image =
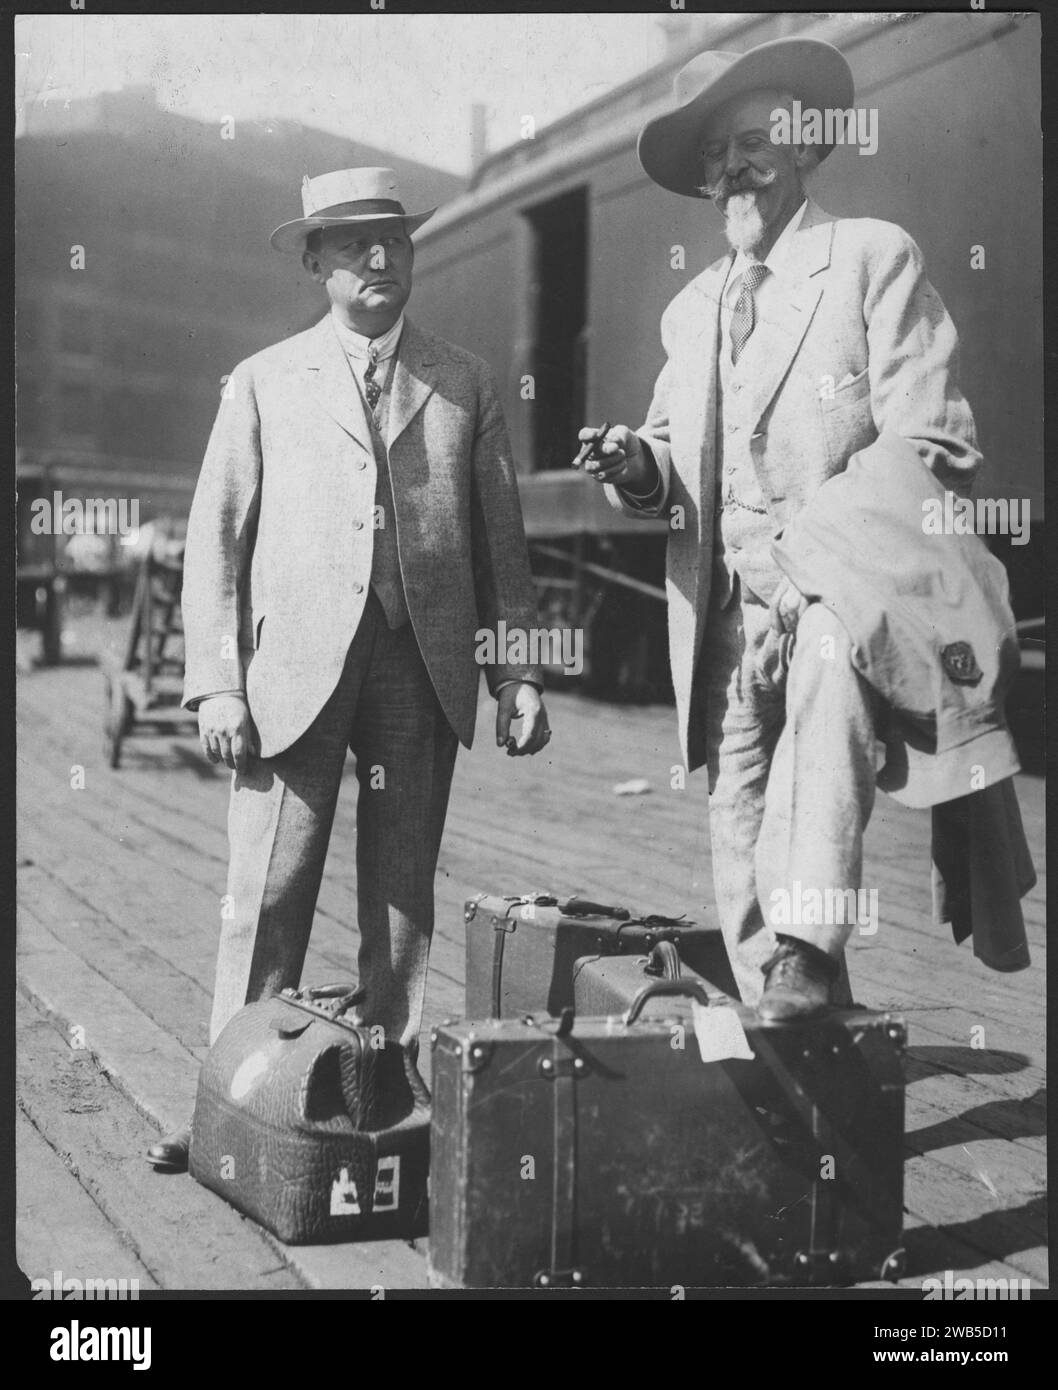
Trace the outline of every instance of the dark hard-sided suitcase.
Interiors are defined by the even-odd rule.
[[[847,1010],[797,1024],[767,1026],[741,1006],[710,1004],[702,982],[653,980],[631,1011],[610,1017],[468,1021],[442,1025],[434,1036],[430,1266],[434,1286],[500,1288],[838,1285],[862,1280],[897,1279],[902,1274],[903,1022],[894,1016]],[[732,1020],[753,1054],[703,1062],[691,1006],[681,996],[690,991],[703,1005],[705,1046],[731,1051]]]
[[[575,961],[573,975],[574,1010],[577,1017],[607,1015],[626,1012],[644,991],[648,991],[643,1017],[655,1016],[659,1009],[670,1015],[674,1009],[690,1014],[690,994],[680,1002],[672,996],[652,996],[647,988],[658,979],[676,980],[689,977],[699,981],[711,1004],[729,1004],[738,1002],[700,974],[685,967],[675,942],[663,941],[654,945],[648,954],[640,956],[584,956]]]
[[[716,925],[652,915],[642,916],[627,908],[607,906],[574,896],[561,900],[552,894],[525,894],[504,897],[482,894],[466,902],[466,1017],[519,1017],[526,1013],[544,1011],[556,1016],[573,1004],[573,976],[575,960],[586,955],[645,955],[659,940],[676,942],[684,965],[709,979],[724,992],[736,994],[721,931]]]
[[[410,1057],[399,1044],[383,1040],[379,1030],[356,1025],[342,1017],[359,992],[345,985],[285,992],[243,1008],[222,1031],[201,1069],[192,1126],[190,1174],[290,1245],[424,1235],[427,1218],[426,1190],[429,1159],[429,1094]]]

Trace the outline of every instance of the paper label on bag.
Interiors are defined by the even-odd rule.
[[[330,1216],[361,1215],[358,1192],[355,1180],[350,1177],[349,1170],[344,1166],[332,1184],[330,1199]]]
[[[395,1210],[399,1207],[400,1183],[400,1154],[379,1158],[373,1198],[373,1208],[375,1212]]]
[[[750,1060],[755,1056],[750,1046],[736,1009],[730,1007],[704,1006],[697,1000],[692,1000],[694,1029],[702,1062],[707,1063],[736,1058]]]

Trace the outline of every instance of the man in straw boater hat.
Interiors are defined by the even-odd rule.
[[[853,662],[849,635],[828,605],[809,601],[777,564],[772,542],[810,505],[826,480],[843,475],[856,452],[887,479],[915,477],[965,495],[980,463],[971,411],[957,385],[957,338],[951,320],[925,275],[919,248],[899,226],[873,218],[839,219],[823,211],[804,191],[805,175],[832,152],[832,145],[784,143],[800,112],[832,113],[819,131],[841,129],[832,114],[853,111],[853,79],[844,55],[824,42],[790,39],[765,43],[745,53],[705,52],[688,63],[676,77],[676,109],[650,121],[639,135],[638,156],[650,179],[673,194],[711,200],[723,217],[730,251],[685,287],[663,314],[661,332],[667,356],[645,424],[637,432],[616,425],[589,469],[618,508],[633,517],[669,519],[667,571],[670,652],[682,746],[689,769],[708,767],[710,835],[718,913],[742,998],[770,1021],[806,1016],[850,1000],[843,949],[855,917],[827,923],[773,910],[799,889],[859,891],[863,837],[876,786],[875,692]],[[951,643],[951,680],[971,683],[964,643]],[[1010,776],[1009,736],[1001,747],[999,775]],[[869,557],[871,534],[843,538]],[[885,470],[893,450],[912,473]]]
[[[433,883],[458,743],[472,744],[479,682],[475,635],[480,628],[529,631],[537,619],[511,447],[487,364],[405,318],[415,256],[411,236],[435,211],[406,213],[391,169],[355,168],[304,179],[302,217],[281,225],[270,237],[276,250],[296,255],[328,295],[331,310],[314,327],[242,361],[227,382],[203,464],[188,523],[183,598],[186,656],[184,705],[197,711],[206,757],[230,768],[228,913],[222,916],[209,1041],[244,1004],[300,982],[347,749],[355,754],[357,782],[357,908],[361,1020],[416,1051],[434,912]],[[534,755],[550,740],[539,668],[493,664],[484,670],[497,705],[496,740],[512,755]],[[189,1126],[152,1145],[147,1157],[159,1168],[187,1168]]]

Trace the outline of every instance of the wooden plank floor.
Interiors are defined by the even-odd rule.
[[[204,763],[193,735],[133,733],[118,771],[108,769],[102,750],[102,679],[93,657],[119,647],[126,628],[85,615],[74,624],[67,665],[24,671],[19,677],[20,1099],[18,1210],[20,1263],[28,1276],[139,1277],[143,1288],[422,1288],[426,1284],[422,1242],[287,1249],[189,1179],[154,1175],[139,1157],[153,1134],[187,1116],[205,1043],[220,896],[224,892],[228,774]],[[906,1192],[909,1289],[931,1275],[1022,1278],[1046,1287],[1044,800],[1041,780],[1022,776],[1017,791],[1041,881],[1024,903],[1034,960],[1031,970],[1007,976],[989,971],[928,921],[928,813],[908,811],[880,794],[868,838],[863,882],[879,887],[880,929],[850,942],[850,971],[856,998],[866,1006],[902,1010],[909,1021]],[[491,701],[483,698],[476,747],[460,754],[437,880],[437,920],[424,1028],[462,1011],[464,898],[477,891],[576,890],[658,912],[695,915],[713,904],[703,776],[671,787],[679,760],[672,709],[613,706],[559,691],[548,696],[555,736],[545,758],[508,760],[491,743]],[[348,978],[355,968],[355,782],[350,758],[304,979]],[[649,794],[618,798],[612,787],[634,776],[648,779]],[[429,1036],[423,1036],[423,1071],[429,1076]]]

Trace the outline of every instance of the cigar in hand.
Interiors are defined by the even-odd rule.
[[[600,428],[593,437],[583,443],[578,454],[572,463],[572,467],[579,468],[586,462],[600,460],[602,456],[596,452],[603,442],[613,423],[606,421]]]

